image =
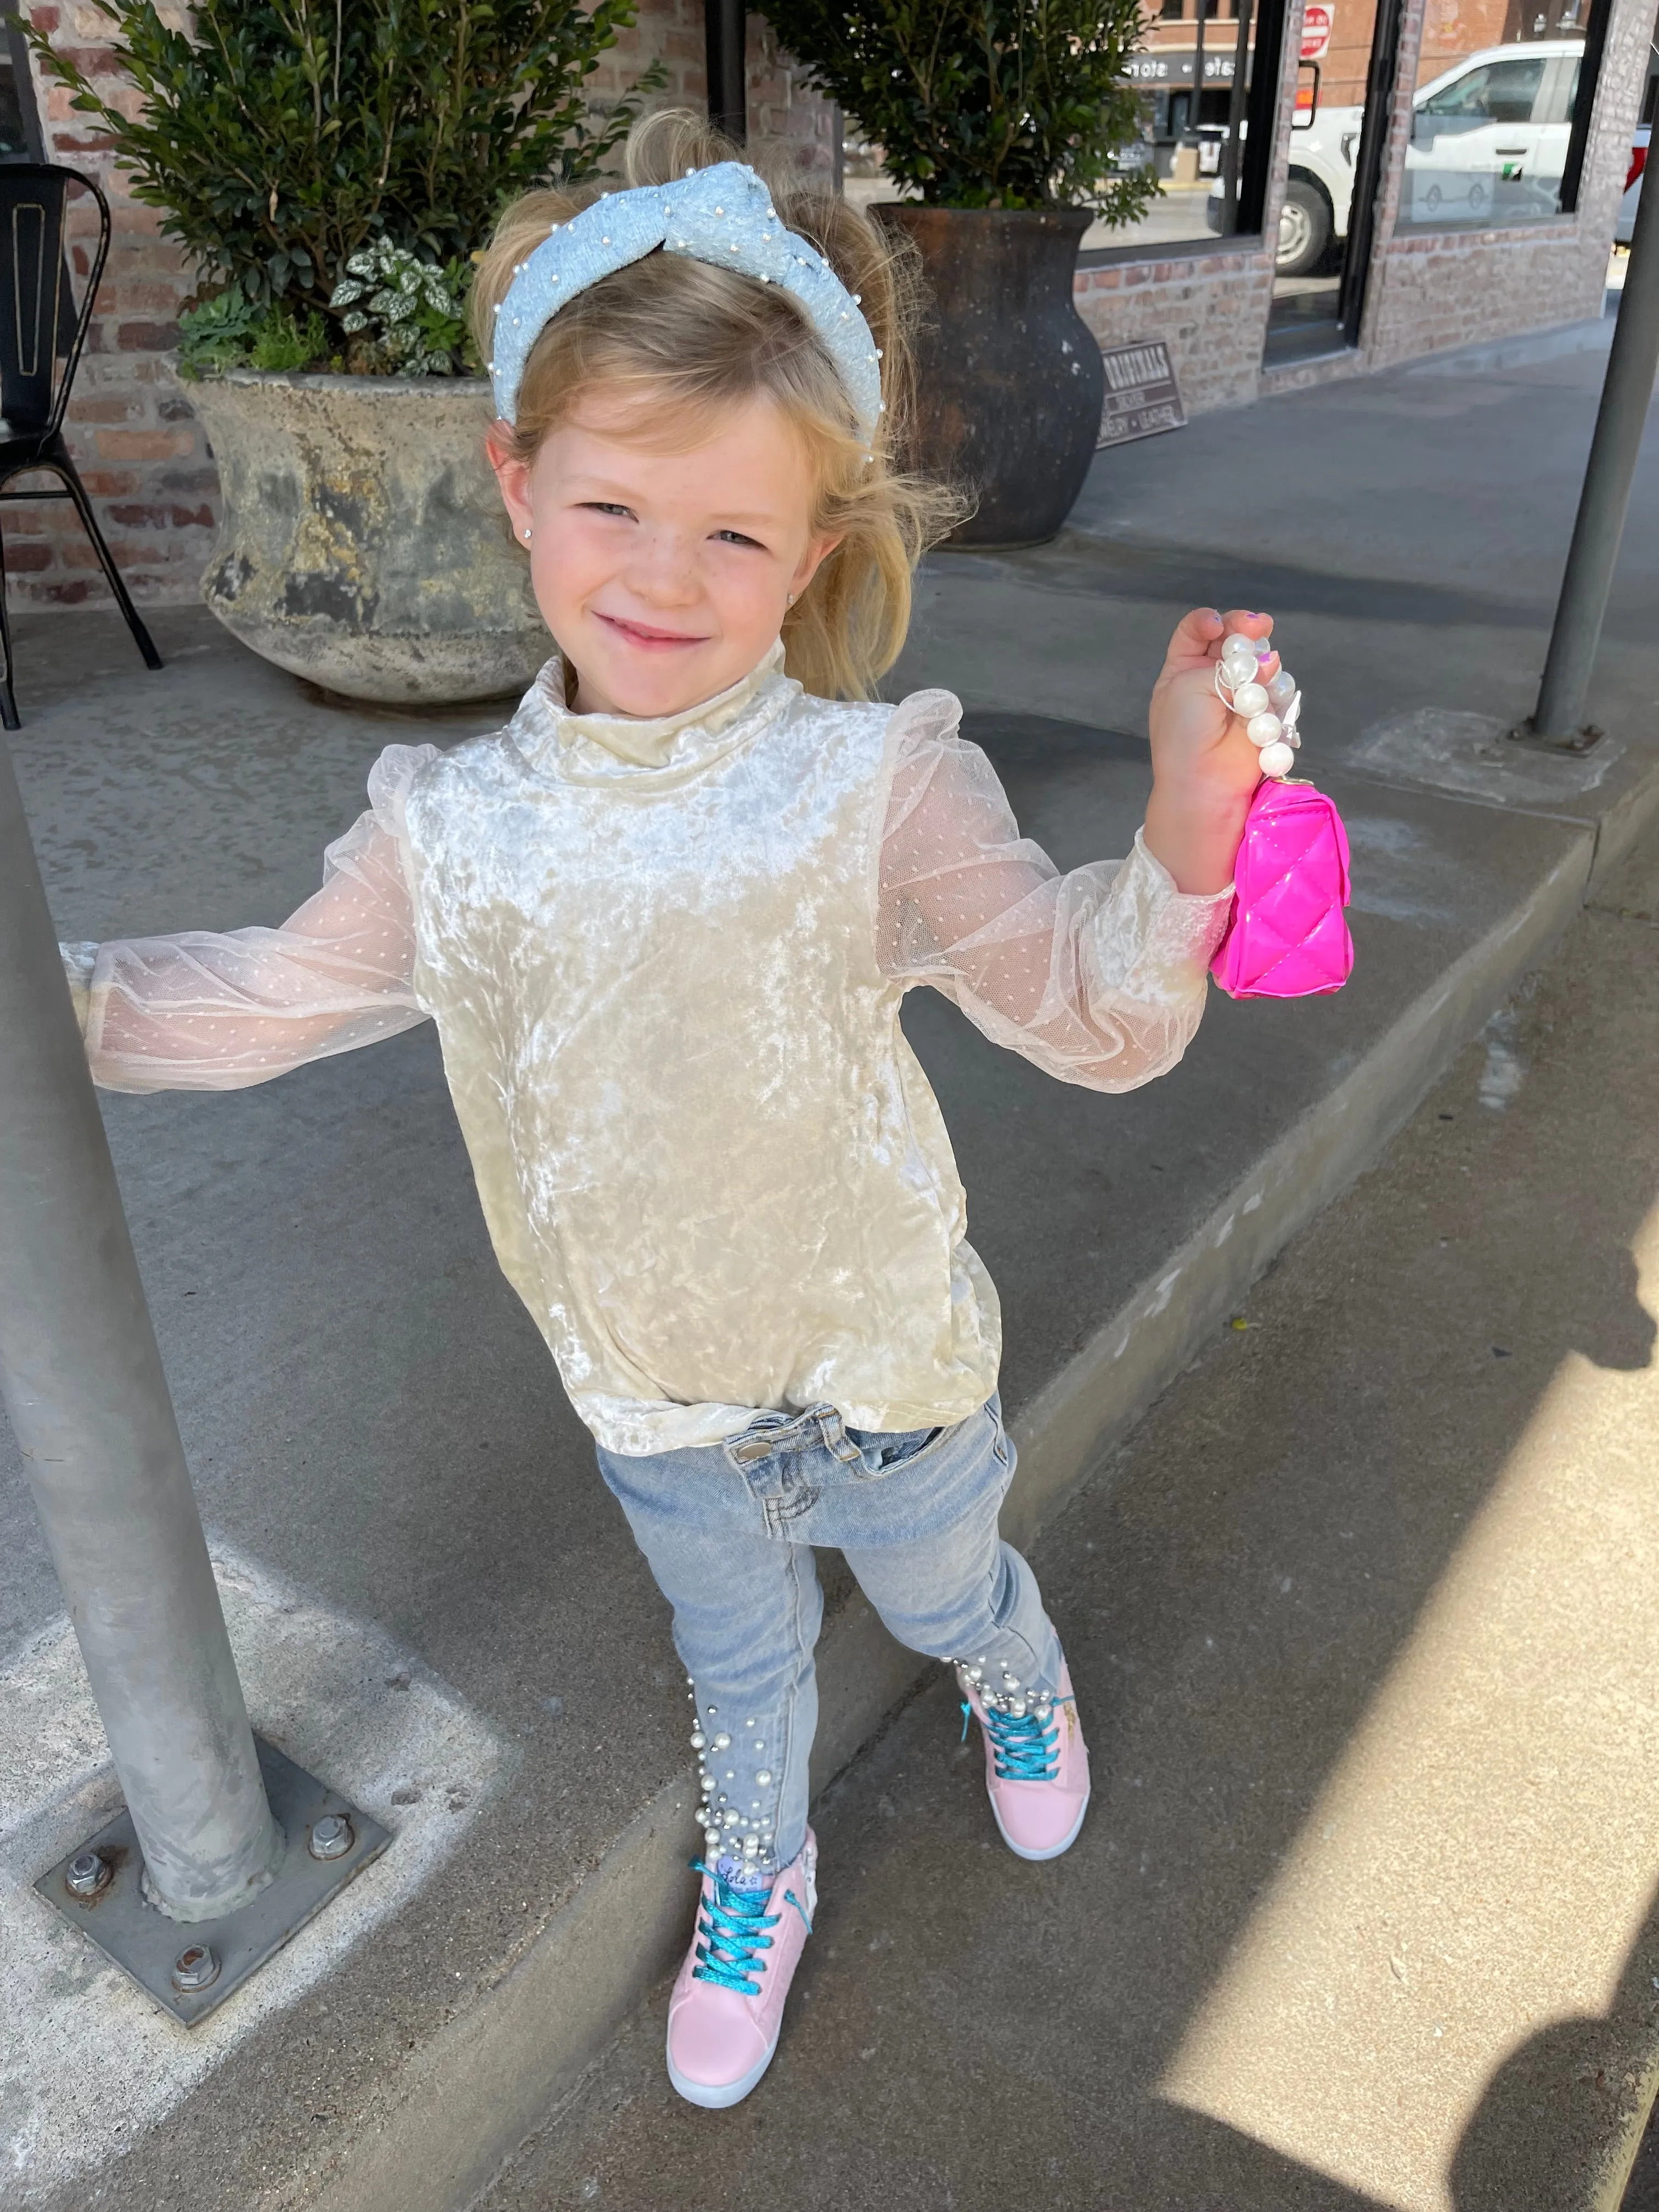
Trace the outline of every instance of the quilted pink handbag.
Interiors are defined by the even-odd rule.
[[[1353,946],[1344,911],[1350,896],[1348,841],[1338,810],[1330,799],[1309,783],[1264,777],[1252,799],[1235,869],[1236,893],[1230,925],[1210,972],[1232,998],[1281,998],[1333,993],[1341,988],[1352,970]]]

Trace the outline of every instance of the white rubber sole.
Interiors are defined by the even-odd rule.
[[[733,2083],[714,2086],[696,2082],[682,2075],[672,2062],[672,2050],[665,2052],[667,2070],[672,2086],[683,2099],[699,2107],[714,2110],[725,2109],[741,2102],[757,2085],[771,2064],[776,2048],[775,2042],[752,2068]]]
[[[1091,1789],[1085,1794],[1075,1821],[1067,1833],[1060,1842],[1046,1849],[1036,1850],[1020,1844],[1012,1839],[1003,1823],[994,1797],[990,1800],[994,1817],[1005,1844],[1013,1854],[1028,1862],[1041,1863],[1054,1859],[1066,1852],[1076,1840],[1084,1822],[1091,1794]]]

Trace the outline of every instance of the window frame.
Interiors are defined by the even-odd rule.
[[[1242,237],[1262,238],[1266,202],[1277,150],[1277,128],[1289,6],[1288,0],[1257,0],[1256,40],[1243,117],[1248,129],[1243,144],[1234,231],[1216,242],[1224,245]]]
[[[1574,103],[1573,117],[1559,192],[1558,216],[1577,216],[1590,127],[1597,101],[1613,0],[1591,0]]]
[[[1378,0],[1367,74],[1338,306],[1338,322],[1344,347],[1358,349],[1378,242],[1378,212],[1395,128],[1394,105],[1397,84],[1406,0]]]
[[[1246,125],[1232,231],[1178,240],[1086,249],[1079,254],[1079,269],[1200,258],[1212,254],[1257,250],[1262,242],[1262,215],[1272,171],[1289,0],[1257,0],[1253,13],[1256,43],[1251,53],[1249,82],[1243,118]],[[1237,6],[1227,20],[1237,22]]]

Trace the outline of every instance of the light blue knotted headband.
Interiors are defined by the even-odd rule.
[[[560,226],[522,262],[496,314],[491,374],[497,416],[514,422],[522,374],[531,349],[546,324],[570,299],[612,272],[660,248],[778,285],[801,302],[835,363],[866,440],[872,435],[881,411],[880,356],[858,302],[811,243],[783,226],[763,181],[747,165],[726,162],[693,173],[669,185],[636,188],[607,195]]]

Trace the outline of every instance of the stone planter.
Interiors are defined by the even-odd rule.
[[[905,202],[872,206],[872,216],[917,246],[932,293],[934,313],[918,348],[914,461],[921,469],[965,486],[978,496],[977,512],[951,537],[951,545],[1008,548],[1044,543],[1059,531],[1080,491],[1098,442],[1105,377],[1098,345],[1073,305],[1073,283],[1079,241],[1093,217],[1085,208],[1024,212],[943,209]]]
[[[218,466],[222,499],[221,529],[202,585],[204,601],[237,638],[263,657],[333,693],[392,704],[436,707],[523,691],[551,649],[483,448],[493,410],[484,380],[372,378],[240,371],[181,386],[204,423]]]

